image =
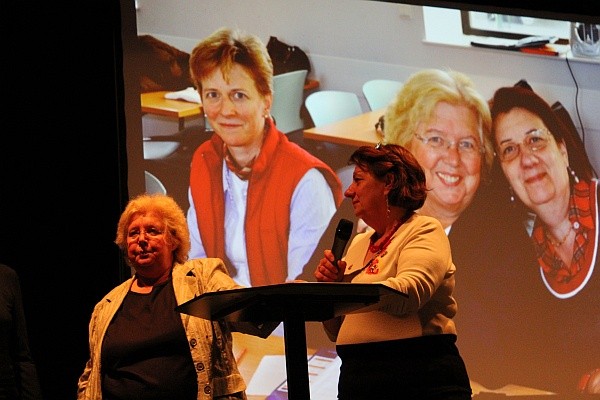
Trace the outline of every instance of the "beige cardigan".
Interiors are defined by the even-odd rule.
[[[365,265],[364,257],[367,252],[372,231],[368,231],[355,236],[344,258],[347,263],[344,280],[360,283],[381,283],[408,295],[407,301],[364,313],[349,314],[337,320],[343,322],[336,337],[336,332],[326,332],[338,344],[349,344],[384,341],[438,334],[456,334],[455,324],[452,319],[457,309],[456,302],[452,295],[455,283],[455,267],[452,261],[450,246],[446,233],[438,220],[431,217],[414,214],[396,231],[388,247],[377,259],[377,273],[367,273],[367,268],[360,271]]]

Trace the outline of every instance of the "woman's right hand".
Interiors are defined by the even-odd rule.
[[[331,250],[324,250],[324,257],[320,261],[315,271],[314,275],[318,282],[338,282],[342,280],[346,266],[346,262],[338,259],[337,266],[334,262],[334,256]]]

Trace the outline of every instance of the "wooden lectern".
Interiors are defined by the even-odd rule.
[[[370,311],[390,303],[398,304],[407,300],[407,295],[381,284],[368,284],[340,282],[336,283],[292,282],[286,283],[206,293],[178,306],[175,311],[206,319],[216,320],[266,322],[283,322],[288,392],[288,400],[306,400],[310,398],[310,389],[309,385],[305,321],[324,321],[340,315]]]

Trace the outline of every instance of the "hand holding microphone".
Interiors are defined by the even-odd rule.
[[[334,241],[331,250],[325,250],[325,257],[320,262],[315,272],[315,276],[319,282],[325,282],[340,281],[343,275],[345,265],[341,269],[337,262],[342,258],[343,253],[352,233],[353,226],[353,222],[346,219],[341,219],[338,224],[334,238]]]

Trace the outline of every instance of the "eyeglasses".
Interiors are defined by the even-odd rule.
[[[450,141],[439,135],[434,134],[429,136],[422,136],[418,134],[414,134],[416,138],[429,147],[437,151],[448,149],[455,145],[459,153],[468,156],[473,156],[485,153],[485,149],[473,138],[466,138],[455,141]]]
[[[132,230],[128,232],[128,240],[133,241],[137,241],[143,232],[144,236],[148,239],[155,239],[164,233],[163,231],[158,229],[154,227],[150,227],[142,230],[138,229],[132,229]]]
[[[541,128],[527,132],[522,143],[508,142],[502,143],[499,147],[497,155],[502,162],[509,162],[518,157],[521,153],[521,144],[531,152],[536,152],[545,148],[548,144],[551,136],[547,129]]]

